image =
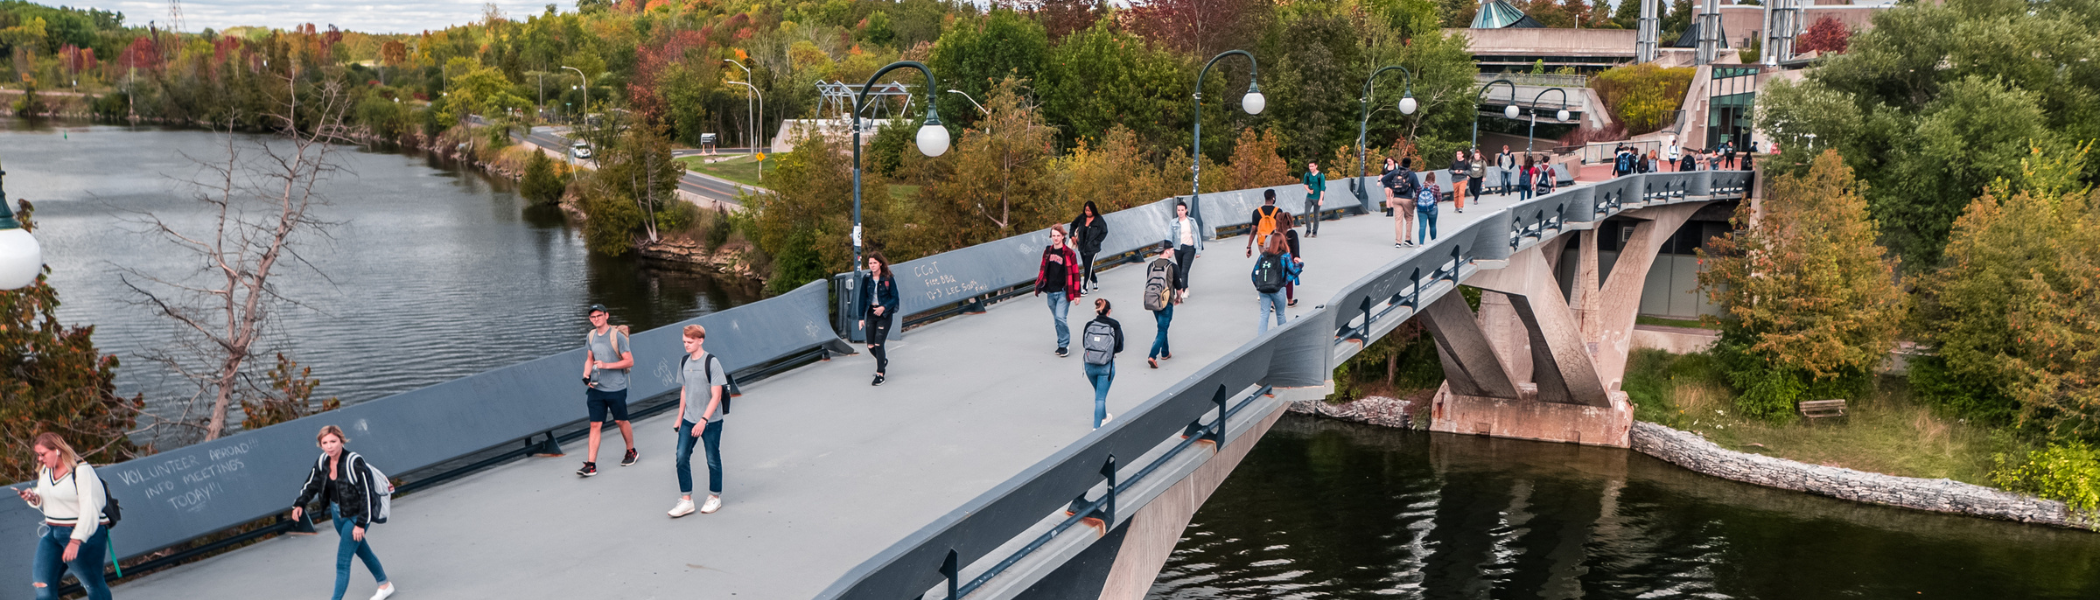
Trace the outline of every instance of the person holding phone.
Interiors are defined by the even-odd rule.
[[[109,600],[112,596],[104,575],[104,559],[108,553],[108,520],[103,514],[106,495],[99,477],[57,433],[45,432],[34,437],[32,447],[38,469],[34,491],[11,487],[21,499],[42,512],[44,522],[39,532],[31,582],[36,600],[57,600],[59,581],[68,571],[78,580],[89,600]]]

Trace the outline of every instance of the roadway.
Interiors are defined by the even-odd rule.
[[[741,184],[731,181],[686,170],[679,182],[679,189],[714,201],[737,206],[739,193],[759,193],[765,191],[761,188]],[[572,140],[562,134],[567,131],[562,128],[541,126],[532,128],[530,132],[519,139],[523,141],[561,154],[572,164],[580,164],[594,168],[595,164],[585,160],[576,159],[570,151]],[[674,157],[700,154],[697,149],[673,150]]]
[[[369,538],[391,578],[409,598],[691,597],[714,598],[808,598],[866,559],[1090,432],[1092,391],[1083,378],[1076,338],[1097,296],[1113,299],[1126,336],[1108,409],[1120,415],[1256,336],[1255,309],[1243,236],[1214,241],[1193,266],[1189,302],[1179,307],[1170,333],[1176,356],[1154,371],[1143,360],[1156,327],[1138,302],[1143,270],[1126,266],[1102,273],[1103,290],[1073,303],[1073,356],[1059,359],[1042,299],[1024,296],[976,314],[927,325],[891,342],[889,382],[871,388],[872,358],[864,353],[809,365],[749,386],[725,421],[726,503],[720,513],[669,519],[665,513],[676,500],[670,416],[637,421],[641,459],[635,467],[617,467],[623,443],[608,429],[598,477],[577,478],[583,443],[570,444],[568,457],[517,460],[394,501],[391,523],[374,527]],[[337,536],[324,526],[317,536],[284,536],[124,583],[116,592],[127,598],[262,600],[323,593],[331,585]],[[1408,250],[1393,249],[1391,220],[1374,215],[1323,223],[1323,237],[1303,240],[1309,261],[1294,318]],[[1511,202],[1511,197],[1495,197],[1462,215],[1446,209],[1442,223],[1454,229]],[[638,356],[640,374],[668,374],[678,362],[675,356]],[[363,566],[356,566],[349,597],[366,598],[377,587]],[[693,458],[697,500],[705,498],[706,468],[698,452]],[[300,482],[285,481],[281,491],[288,506]]]

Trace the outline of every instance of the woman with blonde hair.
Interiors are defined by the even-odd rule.
[[[371,599],[382,600],[394,594],[397,588],[390,581],[366,538],[372,519],[370,500],[376,492],[371,470],[361,456],[344,448],[348,441],[342,430],[334,425],[325,425],[317,433],[317,445],[323,450],[294,504],[291,515],[294,520],[302,519],[307,506],[317,500],[326,506],[339,537],[336,560],[336,574],[332,599],[341,600],[347,591],[353,556],[361,560],[378,583],[378,589]]]
[[[44,523],[40,528],[31,581],[36,600],[56,600],[60,580],[69,570],[84,589],[89,600],[107,600],[112,597],[104,575],[104,558],[108,552],[108,526],[113,523],[104,515],[106,495],[100,478],[57,433],[45,432],[34,437],[32,448],[38,468],[35,490],[14,489],[18,496],[44,515]]]

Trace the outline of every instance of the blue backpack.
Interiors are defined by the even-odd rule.
[[[1416,201],[1418,208],[1434,208],[1440,200],[1440,191],[1436,185],[1430,184],[1418,186]]]

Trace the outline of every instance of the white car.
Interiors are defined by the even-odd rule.
[[[578,140],[573,142],[572,147],[572,154],[579,159],[590,159],[592,156],[592,151],[585,141]]]

